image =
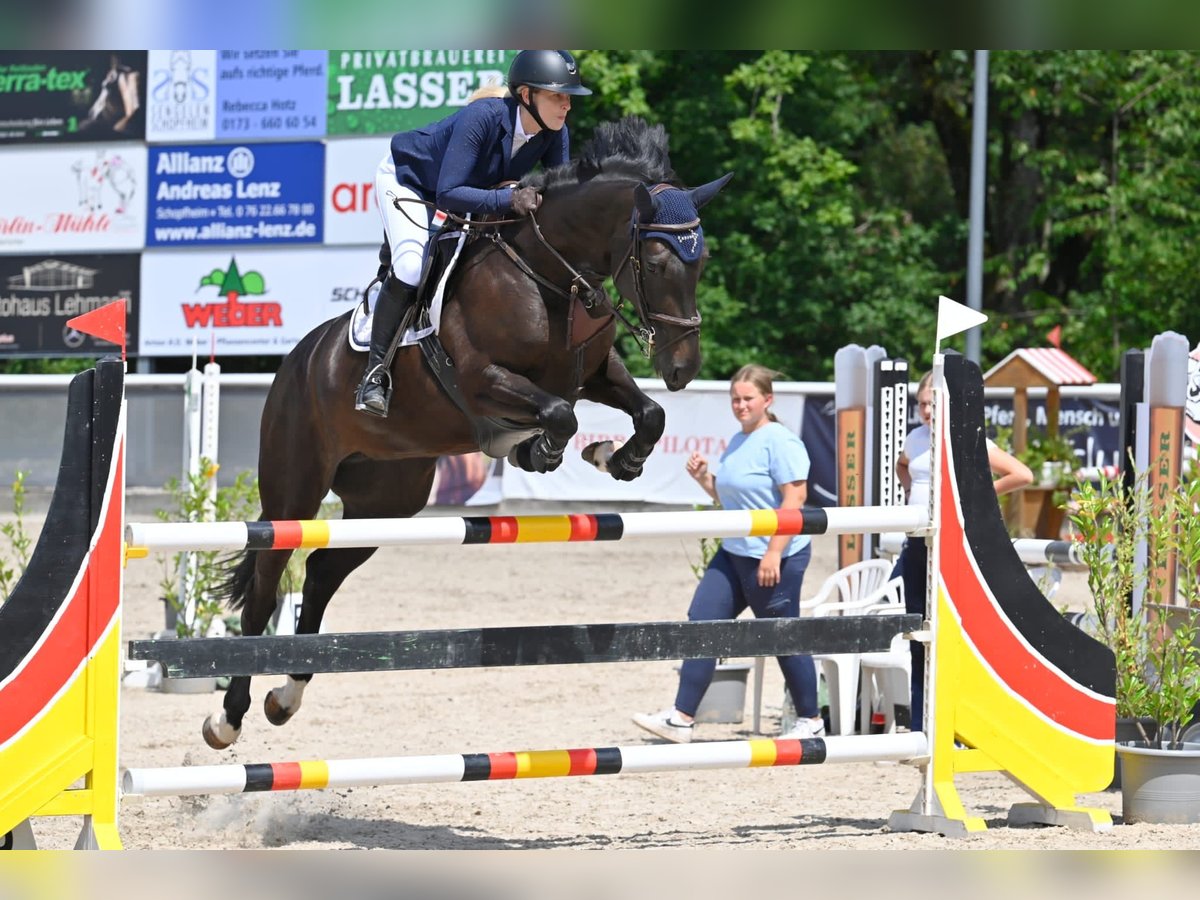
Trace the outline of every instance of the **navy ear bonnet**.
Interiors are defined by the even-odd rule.
[[[653,224],[668,225],[681,225],[698,220],[699,213],[688,190],[672,188],[654,194],[655,212]],[[698,222],[694,227],[680,231],[661,231],[653,229],[651,223],[642,223],[642,237],[652,237],[665,241],[684,262],[693,263],[700,259],[704,249],[703,231]]]

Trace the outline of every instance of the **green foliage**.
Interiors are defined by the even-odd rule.
[[[18,469],[11,487],[14,520],[0,524],[0,534],[8,541],[8,552],[0,555],[0,605],[7,598],[26,569],[32,549],[33,542],[25,527],[24,519],[26,495],[25,480],[29,473]]]
[[[1095,613],[1095,637],[1115,652],[1117,674],[1116,693],[1118,717],[1150,717],[1159,724],[1159,733],[1177,735],[1200,698],[1200,651],[1195,644],[1197,633],[1195,616],[1200,610],[1196,565],[1200,563],[1200,518],[1196,515],[1200,498],[1200,482],[1194,478],[1166,498],[1166,514],[1152,515],[1146,476],[1143,472],[1130,489],[1121,482],[1101,478],[1098,484],[1081,483],[1075,493],[1071,518],[1078,530],[1077,544],[1081,560],[1086,564]],[[1161,565],[1173,551],[1180,562],[1177,595],[1192,612],[1172,627],[1163,610],[1144,604],[1142,614],[1133,615],[1129,600],[1136,588],[1145,588],[1147,597],[1155,596]],[[1150,555],[1143,565],[1137,559],[1137,547],[1146,540]]]
[[[204,637],[223,611],[221,600],[216,595],[216,589],[225,577],[225,566],[217,551],[191,551],[160,555],[162,574],[159,584],[163,599],[176,615],[176,631],[179,637]],[[214,497],[210,498],[209,486],[217,467],[204,457],[197,472],[189,476],[183,485],[176,479],[169,480],[164,487],[171,498],[172,508],[155,510],[157,518],[164,522],[245,521],[256,517],[259,509],[257,480],[250,471],[239,472],[231,486],[217,486]],[[181,575],[189,586],[189,597],[180,596]]]
[[[175,613],[177,634],[181,637],[203,637],[223,611],[221,600],[214,593],[227,576],[229,560],[221,558],[219,551],[192,551],[161,556],[162,575],[159,585],[164,600]],[[172,508],[156,510],[157,519],[166,522],[230,521],[249,521],[257,517],[261,508],[257,478],[249,471],[239,472],[232,485],[216,487],[215,500],[209,497],[210,476],[215,476],[215,465],[205,458],[201,460],[199,471],[182,486],[176,478],[164,485],[171,498]],[[291,552],[281,580],[281,589],[285,592],[299,591],[303,583],[306,559],[311,551],[303,549]],[[180,597],[180,576],[184,566],[188,567],[191,603]],[[321,504],[317,518],[332,518],[340,509],[339,501]],[[232,632],[238,632],[241,626],[235,617],[225,621]]]
[[[846,343],[877,344],[918,363],[930,359],[937,294],[964,299],[973,79],[973,55],[962,51],[872,52],[618,51],[584,53],[580,63],[601,92],[573,112],[576,140],[583,140],[596,121],[635,111],[668,126],[673,162],[683,181],[693,185],[732,169],[736,178],[703,213],[711,256],[699,289],[705,378],[723,378],[752,358],[800,380],[831,378],[833,353]],[[1004,51],[991,53],[983,309],[992,317],[981,335],[985,369],[1016,347],[1044,345],[1047,330],[1062,324],[1064,346],[1102,379],[1115,380],[1120,352],[1168,329],[1200,336],[1200,303],[1195,302],[1190,253],[1200,237],[1200,172],[1192,163],[1200,119],[1200,55],[1173,51]],[[620,348],[638,374],[650,374],[631,341]]]

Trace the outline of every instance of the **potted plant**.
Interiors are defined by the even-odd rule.
[[[1196,611],[1200,608],[1200,518],[1195,514],[1200,498],[1200,479],[1192,477],[1166,498],[1167,510],[1152,516],[1146,476],[1143,472],[1131,486],[1102,477],[1097,483],[1080,483],[1074,493],[1071,518],[1079,532],[1076,540],[1081,560],[1088,566],[1088,582],[1094,605],[1089,631],[1113,650],[1116,663],[1117,745],[1125,822],[1200,823],[1200,746],[1180,739],[1200,700],[1200,649],[1197,645]],[[1145,603],[1135,616],[1130,599],[1138,589],[1154,596],[1162,562],[1174,552],[1178,563],[1177,606],[1164,608]]]
[[[159,583],[161,598],[166,605],[168,630],[180,639],[225,634],[224,608],[218,590],[227,573],[217,551],[183,551],[161,556],[162,576]],[[238,473],[233,484],[209,490],[217,468],[209,459],[202,459],[199,471],[189,476],[184,484],[173,478],[164,486],[172,501],[171,508],[155,510],[156,518],[165,522],[219,521],[238,521],[255,518],[259,507],[257,481],[249,470]],[[217,687],[217,678],[171,679],[164,675],[161,684],[162,691],[174,693],[210,692]]]

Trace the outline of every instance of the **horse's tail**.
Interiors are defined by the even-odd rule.
[[[225,579],[216,586],[215,591],[216,596],[223,601],[230,610],[240,610],[244,605],[251,591],[255,573],[257,550],[247,550],[231,559],[232,564]]]

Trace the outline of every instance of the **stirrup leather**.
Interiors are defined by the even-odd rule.
[[[391,374],[388,368],[382,364],[377,364],[367,372],[357,390],[355,407],[356,411],[362,411],[385,418],[389,409],[393,390]],[[382,410],[366,404],[365,395],[369,387],[374,385],[381,388],[383,392],[383,406]]]

